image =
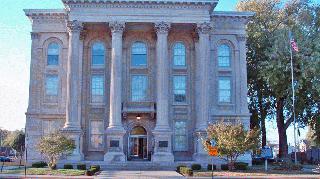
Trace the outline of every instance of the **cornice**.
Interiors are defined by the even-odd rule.
[[[234,17],[249,18],[255,15],[255,13],[253,12],[247,12],[231,11],[214,11],[211,16],[214,17]]]
[[[63,3],[67,5],[75,3],[133,3],[140,3],[149,4],[153,3],[158,4],[170,4],[168,3],[175,4],[216,4],[220,1],[218,0],[62,0]]]
[[[47,23],[65,23],[65,21],[67,18],[67,12],[63,9],[24,9],[25,15],[29,18],[32,23],[34,22]]]

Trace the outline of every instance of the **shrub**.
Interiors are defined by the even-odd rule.
[[[90,170],[91,170],[95,173],[99,171],[100,171],[100,165],[92,165],[91,167],[90,165]]]
[[[176,171],[179,173],[181,173],[181,168],[184,167],[188,167],[184,165],[178,165]]]
[[[201,165],[199,164],[192,164],[191,167],[192,170],[201,170]]]
[[[186,176],[193,176],[193,170],[191,168],[185,167],[181,167],[180,170],[181,174],[185,175]]]
[[[92,169],[88,169],[87,171],[86,169],[85,175],[88,176],[93,176],[95,172],[92,171]]]
[[[86,164],[77,164],[77,169],[80,170],[86,170]]]
[[[253,158],[252,161],[252,165],[263,165],[265,161],[261,158]]]
[[[49,163],[48,166],[51,170],[55,170],[57,167],[58,166],[54,163]]]
[[[229,170],[228,164],[222,164],[221,166],[221,170]]]
[[[275,170],[301,170],[302,168],[303,167],[299,164],[294,164],[291,159],[283,159],[283,161],[276,163],[273,164],[278,166],[274,167]]]
[[[207,170],[210,171],[212,171],[212,164],[208,164],[207,166]],[[216,170],[216,165],[213,164],[213,170]]]
[[[238,170],[247,170],[248,168],[248,163],[240,162],[236,162],[234,165],[235,169]]]
[[[71,164],[65,164],[64,167],[64,169],[73,169],[73,165]]]
[[[41,161],[39,162],[32,163],[32,167],[35,168],[43,168],[47,166],[48,166],[46,162]]]

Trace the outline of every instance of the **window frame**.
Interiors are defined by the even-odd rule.
[[[137,74],[133,73],[135,74],[131,74],[130,77],[130,101],[133,102],[147,102],[149,99],[149,88],[150,82],[149,75],[147,74],[140,74],[142,73]],[[145,99],[143,100],[138,100],[140,101],[133,100],[133,77],[135,76],[142,76],[146,77],[146,92]]]
[[[46,48],[46,66],[49,67],[58,67],[60,65],[61,49],[62,49],[61,47],[61,43],[58,42],[54,40],[53,40],[49,42]],[[57,56],[58,56],[57,64],[49,64],[49,49],[52,44],[57,44],[58,48],[58,52]]]
[[[175,69],[186,69],[187,67],[187,48],[186,44],[182,41],[175,41],[172,46],[172,68]],[[175,65],[175,48],[177,44],[182,44],[184,48],[184,65]]]
[[[218,44],[217,49],[217,67],[221,69],[230,69],[232,68],[233,54],[233,49],[231,45],[229,44],[231,43],[227,43],[226,42]],[[229,56],[220,56],[220,47],[221,47],[224,46],[228,47],[229,51]],[[227,66],[220,66],[219,59],[221,57],[230,57],[228,58],[229,62],[229,65]]]
[[[91,151],[98,151],[96,152],[104,151],[105,145],[105,135],[103,131],[101,134],[92,134],[92,122],[100,122],[102,123],[101,127],[102,125],[102,129],[104,132],[104,127],[105,123],[104,120],[100,119],[93,119],[89,120],[89,133],[88,138],[89,136],[88,144],[89,144],[88,146],[88,150]],[[101,135],[102,137],[102,144],[101,148],[93,148],[92,145],[91,136],[93,136],[94,135]]]
[[[188,75],[186,74],[173,74],[172,77],[172,92],[173,104],[187,104],[188,102]],[[175,77],[184,77],[185,81],[185,101],[183,102],[175,101],[175,89],[176,91],[175,86]],[[179,90],[178,88],[177,90]]]
[[[107,50],[106,45],[103,41],[99,40],[95,40],[97,41],[93,41],[90,46],[90,64],[91,68],[104,68],[105,64],[106,66]],[[93,64],[93,56],[94,56],[93,52],[93,48],[95,44],[102,44],[104,50],[103,57],[104,57],[103,60],[103,64]]]
[[[177,120],[173,120],[174,122],[174,141],[173,150],[176,152],[184,152],[188,151],[189,147],[188,134],[188,121],[186,120],[179,119]],[[183,135],[176,135],[176,123],[179,122],[184,122],[185,124],[185,134]],[[185,144],[184,148],[178,149],[176,147],[177,142],[176,140],[176,136],[185,136]]]
[[[93,104],[104,104],[105,102],[106,90],[106,86],[105,75],[103,74],[99,74],[93,73],[95,74],[91,74],[90,77],[90,103]],[[103,88],[102,91],[103,89],[103,94],[101,95],[93,95],[93,77],[96,76],[102,77],[102,84],[103,82],[102,86]],[[92,100],[94,99],[93,97],[96,96],[102,96],[102,101],[96,101]]]
[[[60,86],[60,79],[58,74],[45,74],[44,87],[44,92],[45,96],[52,97],[57,97],[59,96]],[[47,81],[50,76],[53,77],[53,76],[56,77],[56,83],[57,81],[56,88],[56,94],[48,94],[48,90]]]
[[[140,41],[135,41],[131,44],[130,49],[130,63],[129,65],[131,69],[147,69],[149,64],[148,59],[149,61],[148,52],[148,43],[144,42],[146,41],[138,40]],[[137,54],[133,54],[133,48],[134,44],[136,44],[137,43],[141,43],[145,45],[146,54],[145,52],[146,60],[146,64],[142,66],[137,66],[133,65],[133,55],[139,55]]]
[[[217,94],[218,103],[221,104],[232,104],[233,100],[233,86],[232,82],[233,84],[232,76],[219,76],[218,79],[217,86],[218,96]],[[220,80],[227,80],[225,79],[229,80],[230,84],[230,98],[229,96],[230,100],[228,101],[221,101],[220,98],[221,93],[219,92],[221,92],[220,89]],[[227,89],[223,89],[221,90],[225,90]]]

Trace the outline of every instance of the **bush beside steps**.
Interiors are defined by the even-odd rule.
[[[62,168],[67,169],[73,169],[73,165],[71,164],[64,164],[64,167]]]
[[[92,176],[99,171],[100,171],[101,167],[100,169],[100,165],[94,165],[90,166],[91,167],[87,170],[86,170],[85,174],[88,176]]]
[[[48,166],[48,164],[46,162],[42,161],[38,162],[32,163],[32,168],[44,168]]]
[[[199,164],[192,164],[191,167],[192,170],[201,170],[201,165]]]

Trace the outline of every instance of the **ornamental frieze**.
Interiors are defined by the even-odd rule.
[[[198,34],[208,34],[212,31],[213,27],[212,27],[211,23],[205,22],[203,23],[201,23],[197,24],[197,30]]]
[[[158,33],[168,33],[169,30],[171,26],[171,24],[167,22],[156,22],[155,25],[155,31]]]
[[[112,33],[123,33],[125,26],[125,22],[113,21],[115,22],[110,22],[109,25],[110,28]]]
[[[72,20],[74,21],[68,21],[67,24],[67,28],[69,33],[74,32],[81,32],[83,29],[83,23],[76,20]]]

